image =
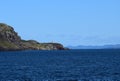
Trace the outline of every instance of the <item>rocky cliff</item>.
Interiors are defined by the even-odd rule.
[[[2,23],[0,23],[0,51],[3,50],[1,51],[6,50],[65,50],[65,48],[63,47],[64,46],[58,43],[40,43],[34,40],[25,40],[21,39],[21,37],[14,31],[13,27],[10,26],[6,24]]]

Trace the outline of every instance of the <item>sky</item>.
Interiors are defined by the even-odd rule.
[[[1,23],[5,23],[14,27],[15,31],[20,35],[22,39],[27,39],[25,40],[31,39],[36,40],[40,42],[56,42],[61,43],[65,46],[69,46],[70,45],[74,46],[81,45],[95,45],[114,44],[120,44],[120,0],[0,0],[0,21]]]

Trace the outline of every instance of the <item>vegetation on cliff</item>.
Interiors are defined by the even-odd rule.
[[[40,43],[34,40],[25,40],[21,39],[21,37],[14,31],[13,27],[10,26],[6,24],[2,23],[0,23],[0,50],[63,50],[66,48],[62,47],[64,46],[58,43]]]

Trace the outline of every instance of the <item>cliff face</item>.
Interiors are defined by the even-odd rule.
[[[40,43],[34,40],[22,40],[20,36],[18,36],[18,34],[14,31],[13,27],[10,26],[6,24],[2,23],[0,23],[0,50],[63,50],[66,48],[62,47],[64,46],[58,43]]]

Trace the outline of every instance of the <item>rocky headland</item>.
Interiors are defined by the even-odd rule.
[[[34,40],[25,40],[21,39],[21,37],[17,34],[18,33],[14,31],[14,28],[6,24],[2,23],[0,23],[0,51],[7,51],[22,50],[65,50],[66,49],[62,44],[56,43],[40,43]]]

